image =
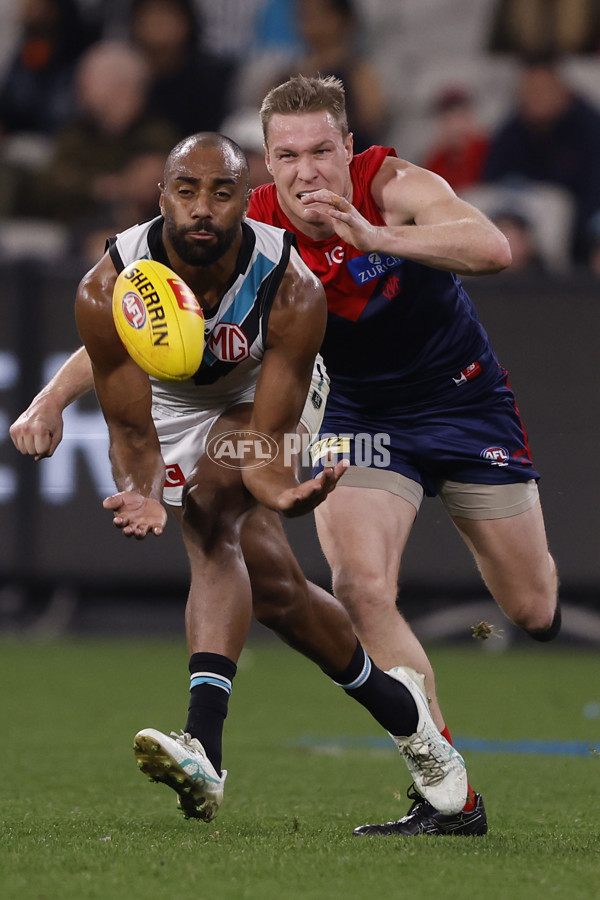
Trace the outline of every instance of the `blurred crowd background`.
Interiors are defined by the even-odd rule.
[[[1,0],[0,5],[0,276],[4,309],[0,371],[0,630],[27,619],[31,605],[48,604],[39,628],[59,630],[79,614],[99,628],[124,612],[138,592],[146,624],[152,617],[153,591],[162,629],[165,600],[175,593],[176,628],[180,629],[188,569],[175,526],[161,540],[161,552],[147,542],[133,546],[111,531],[99,501],[113,490],[102,416],[89,398],[67,410],[63,443],[53,458],[38,464],[15,453],[7,427],[78,342],[72,310],[76,282],[102,255],[107,237],[157,214],[158,187],[167,153],[180,138],[200,130],[218,130],[238,141],[249,157],[253,185],[267,181],[258,111],[264,92],[296,72],[330,74],[343,78],[357,152],[374,143],[395,146],[398,155],[442,174],[458,193],[485,211],[508,234],[514,264],[498,277],[477,280],[472,292],[500,358],[510,369],[539,468],[550,541],[561,572],[564,593],[597,611],[600,586],[597,369],[600,261],[600,0]],[[403,578],[404,602],[482,595],[480,579],[437,504],[425,504],[408,550]],[[294,547],[308,577],[327,585],[330,578],[308,517],[289,526]],[[579,624],[580,634],[600,641],[600,617]],[[81,604],[82,595],[103,602]]]
[[[460,194],[476,203],[497,221],[513,245],[513,273],[525,269],[559,271],[581,266],[600,276],[600,0],[218,0],[3,0],[0,10],[0,254],[80,257],[84,266],[98,259],[106,235],[155,214],[158,182],[167,150],[181,137],[199,130],[220,130],[237,140],[249,154],[255,184],[267,180],[257,109],[266,90],[295,72],[340,75],[346,86],[350,121],[358,152],[372,143],[393,144],[399,155],[441,173]]]

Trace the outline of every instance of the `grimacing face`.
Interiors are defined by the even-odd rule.
[[[185,264],[195,266],[209,266],[223,257],[237,237],[248,206],[247,174],[235,155],[226,147],[198,145],[172,162],[161,187],[160,208],[165,221],[166,234],[174,249]]]
[[[331,225],[325,221],[307,223],[304,216],[305,207],[299,199],[303,194],[325,188],[350,200],[351,182],[348,166],[352,158],[352,137],[350,133],[345,140],[331,113],[321,111],[305,113],[274,114],[268,125],[266,158],[267,166],[275,182],[281,207],[292,223],[301,231],[311,234],[315,231],[328,232],[333,232]]]

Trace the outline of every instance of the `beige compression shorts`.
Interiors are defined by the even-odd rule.
[[[475,484],[444,480],[438,483],[438,493],[449,514],[453,517],[484,520],[513,517],[533,507],[539,498],[537,482],[532,479],[528,481],[509,484]],[[351,466],[344,474],[339,486],[378,489],[387,491],[403,498],[419,510],[423,497],[423,488],[419,483],[401,474],[390,470],[356,466]]]

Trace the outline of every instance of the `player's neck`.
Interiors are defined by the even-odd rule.
[[[185,281],[193,291],[204,310],[208,310],[217,305],[230,287],[234,275],[237,269],[237,263],[241,242],[241,238],[219,259],[212,263],[204,266],[187,264],[178,258],[178,263],[172,267]]]
[[[192,267],[190,276],[186,279],[204,310],[209,310],[220,302],[230,285],[234,269],[230,266],[222,266],[222,260],[205,267]]]

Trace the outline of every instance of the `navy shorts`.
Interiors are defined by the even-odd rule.
[[[401,474],[421,485],[426,495],[436,496],[438,482],[447,479],[468,484],[508,484],[540,479],[532,463],[526,433],[504,370],[498,368],[491,384],[484,386],[475,381],[459,385],[435,400],[410,406],[376,408],[365,404],[359,405],[337,395],[333,385],[328,401],[319,437],[312,447],[313,476],[320,472],[328,459],[349,458],[351,465],[385,469]]]

